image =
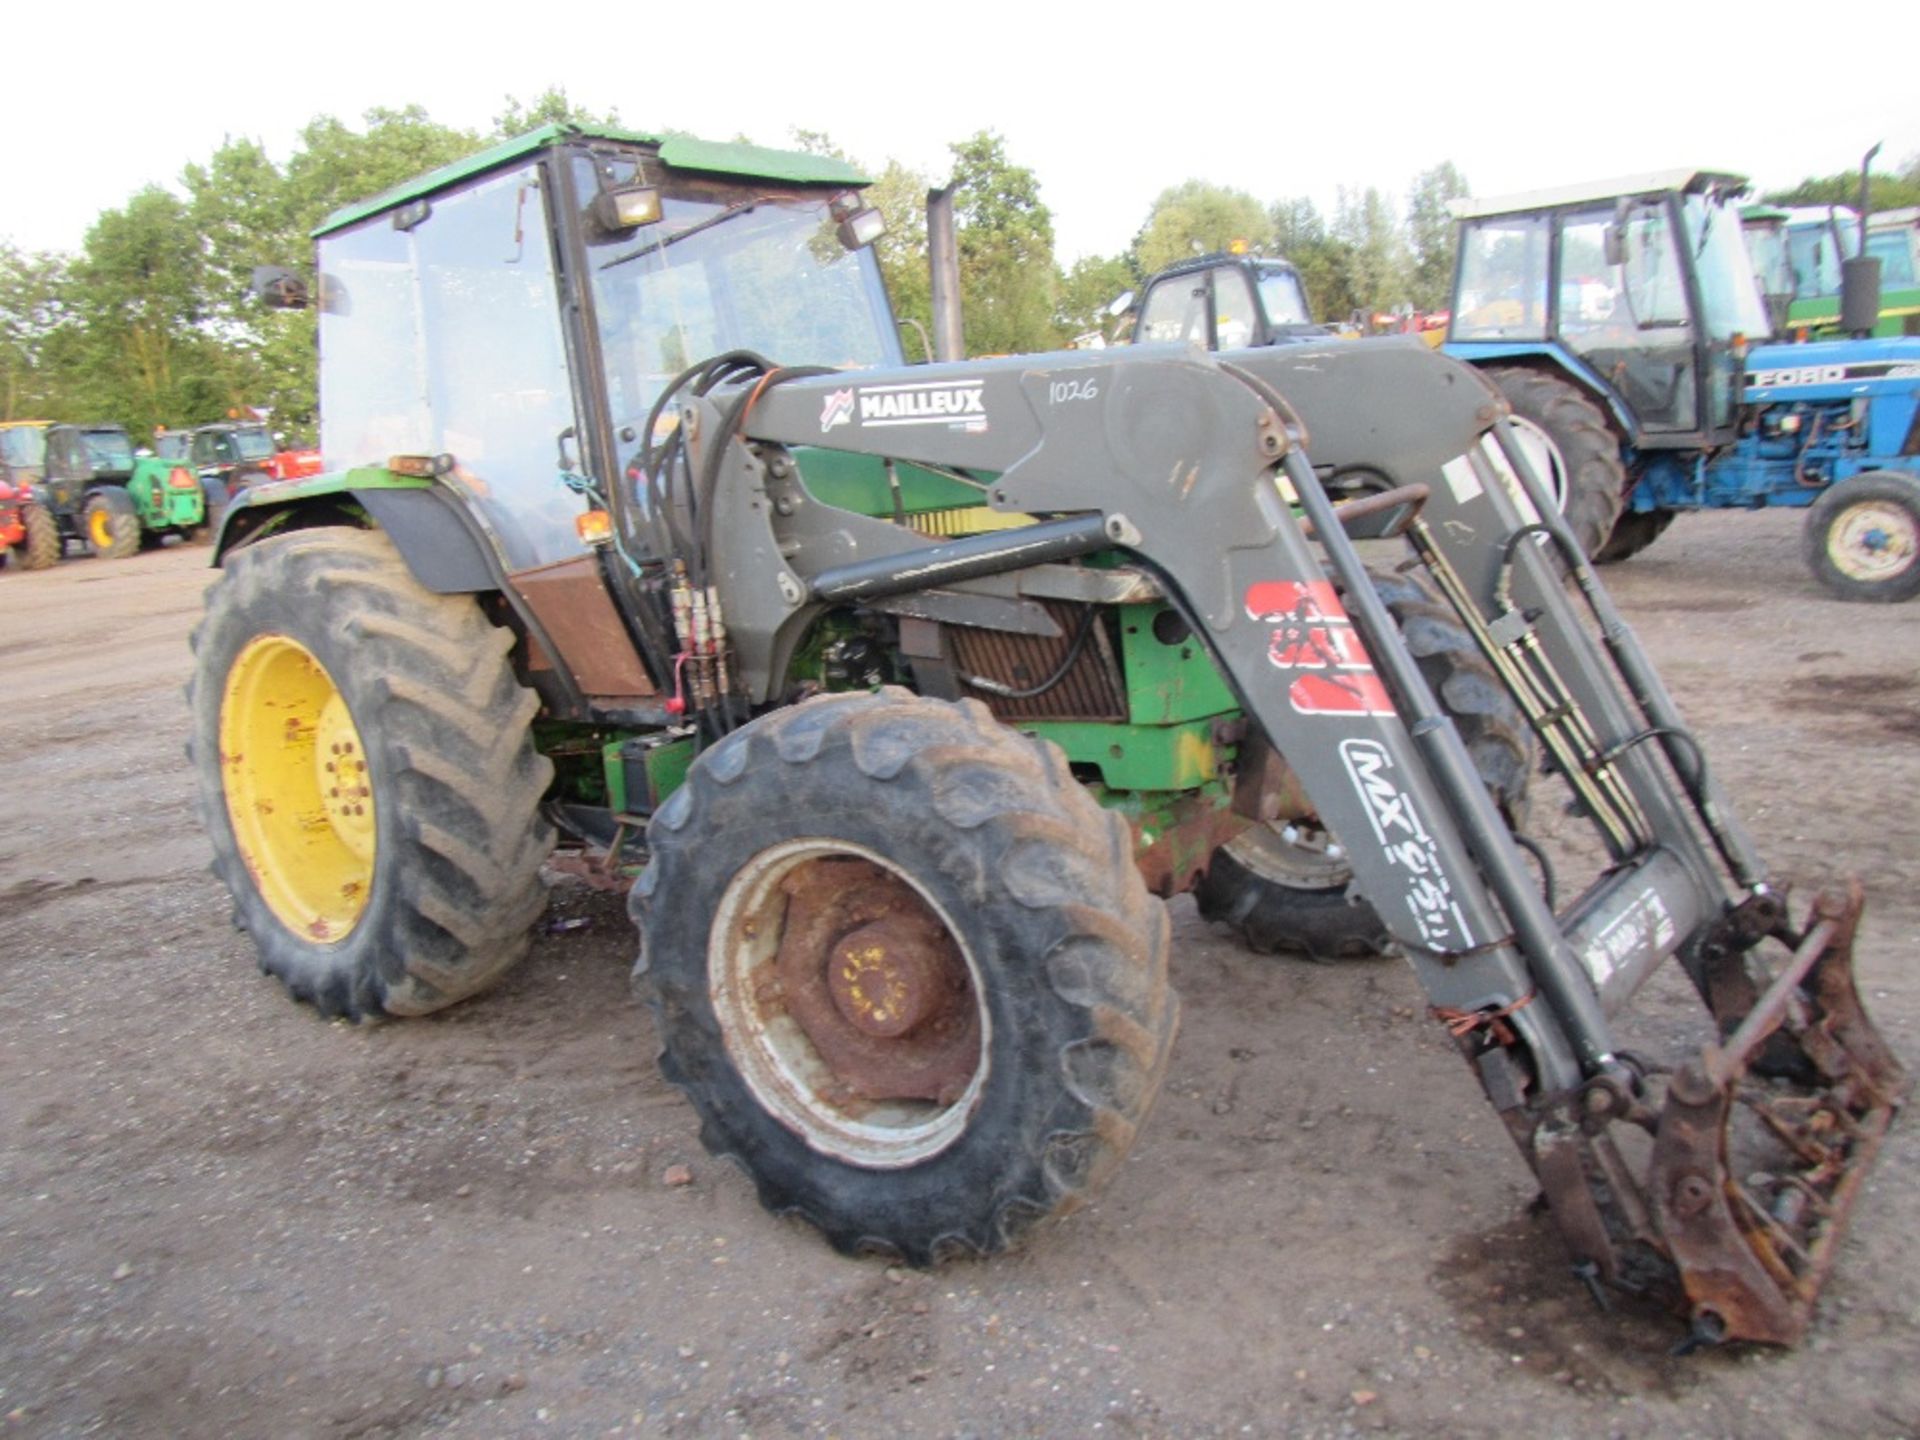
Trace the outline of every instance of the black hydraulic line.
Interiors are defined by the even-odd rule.
[[[1035,698],[1053,689],[1063,682],[1078,660],[1092,634],[1098,611],[1095,606],[1087,605],[1066,653],[1049,675],[1033,686],[1016,688],[983,676],[965,675],[960,677],[966,685],[1003,699],[1022,700]]]
[[[1595,575],[1558,510],[1538,480],[1511,429],[1511,421],[1503,418],[1493,428],[1497,444],[1541,520],[1541,529],[1551,535],[1570,568],[1574,580],[1600,628],[1601,639],[1634,700],[1656,734],[1675,773],[1683,777],[1682,787],[1736,882],[1750,890],[1765,883],[1765,866],[1743,828],[1727,808],[1717,781],[1709,775],[1699,774],[1698,794],[1683,783],[1701,752],[1634,634]]]
[[[878,557],[828,569],[811,578],[811,599],[823,603],[850,603],[933,588],[939,585],[1087,555],[1113,546],[1103,515],[1091,514],[1041,522],[1011,530],[967,537],[898,554]]]
[[[1497,672],[1503,677],[1541,740],[1601,829],[1616,862],[1640,851],[1646,843],[1644,819],[1632,797],[1602,760],[1598,740],[1589,722],[1531,632],[1507,646],[1494,639],[1466,587],[1423,523],[1417,522],[1407,532],[1413,548]]]

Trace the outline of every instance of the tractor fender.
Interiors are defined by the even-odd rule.
[[[508,590],[505,568],[463,508],[430,482],[395,487],[391,482],[368,485],[351,484],[362,472],[246,488],[235,498],[226,515],[215,549],[214,563],[219,566],[233,550],[271,534],[317,525],[358,524],[386,531],[420,585],[437,594],[457,594]]]
[[[478,516],[435,481],[401,476],[378,466],[244,487],[229,506],[215,544],[213,564],[218,566],[235,550],[261,539],[303,528],[346,525],[381,530],[388,535],[410,572],[426,590],[443,595],[497,593],[506,600],[522,633],[546,655],[562,654],[539,616],[509,580],[504,563]],[[545,670],[555,693],[548,698],[556,714],[585,716],[591,708],[572,672],[563,665]]]
[[[1443,352],[1476,368],[1491,364],[1517,362],[1550,365],[1583,388],[1606,409],[1621,435],[1637,438],[1638,431],[1629,413],[1615,392],[1591,366],[1561,347],[1537,342],[1519,343],[1470,343],[1448,342],[1440,347]]]

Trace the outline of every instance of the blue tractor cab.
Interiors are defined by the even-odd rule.
[[[1494,199],[1456,202],[1460,239],[1447,352],[1483,369],[1508,400],[1533,462],[1582,543],[1598,561],[1620,560],[1652,543],[1680,510],[1810,506],[1806,551],[1815,576],[1845,599],[1900,600],[1920,592],[1920,340],[1888,339],[1777,345],[1740,229],[1744,178],[1718,171],[1676,170]]]

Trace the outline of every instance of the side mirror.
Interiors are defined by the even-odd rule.
[[[249,289],[253,298],[271,309],[295,309],[306,308],[310,302],[308,287],[303,279],[292,270],[277,266],[261,266],[253,268]]]
[[[1604,261],[1607,265],[1616,267],[1625,264],[1626,250],[1623,229],[1616,223],[1606,227],[1603,238]]]
[[[1106,307],[1106,314],[1112,318],[1118,318],[1126,314],[1134,307],[1136,296],[1134,291],[1130,289],[1121,294]]]

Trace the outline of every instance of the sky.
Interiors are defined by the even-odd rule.
[[[230,137],[254,137],[284,161],[308,120],[327,113],[356,125],[367,108],[419,103],[439,122],[486,131],[509,93],[528,102],[550,86],[631,126],[786,145],[795,127],[821,132],[875,173],[891,157],[943,182],[953,143],[985,128],[1002,134],[1009,159],[1034,171],[1054,218],[1060,261],[1125,250],[1161,191],[1192,178],[1244,190],[1264,202],[1305,195],[1331,217],[1340,188],[1378,187],[1400,208],[1415,175],[1450,159],[1481,196],[1678,167],[1732,170],[1769,189],[1852,168],[1876,140],[1889,170],[1920,154],[1920,102],[1874,56],[1876,43],[1904,54],[1920,31],[1905,3],[1850,3],[1832,28],[1795,21],[1785,6],[1728,7],[1622,0],[1609,6],[1505,3],[1210,6],[1204,12],[1136,3],[912,3],[611,5],[585,0],[555,11],[334,0],[265,20],[262,6],[184,0],[111,15],[44,4],[16,8],[7,26],[12,53],[83,57],[84,92],[70,63],[11,66],[0,130],[0,170],[9,180],[0,236],[25,249],[78,249],[92,220],[151,182],[168,185]]]

